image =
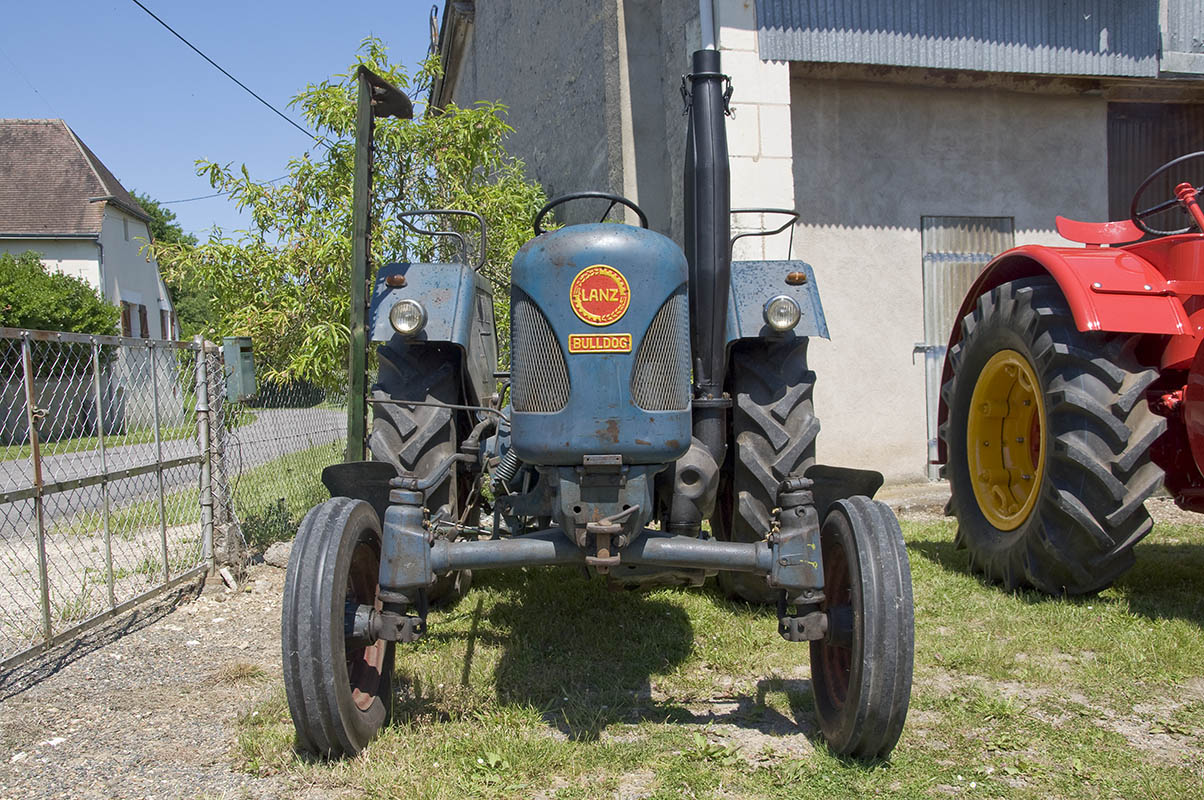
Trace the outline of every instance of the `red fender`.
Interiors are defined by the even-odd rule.
[[[1195,332],[1183,304],[1162,273],[1151,262],[1127,249],[1091,247],[1052,247],[1037,245],[1023,245],[1004,252],[990,262],[969,290],[957,314],[958,321],[973,308],[979,296],[1005,282],[1046,273],[1054,278],[1067,301],[1078,329],[1178,336]],[[942,375],[942,386],[953,375],[947,352],[961,339],[961,325],[955,324],[949,339]],[[937,419],[943,424],[947,420],[948,409],[942,396]],[[938,464],[946,461],[944,439],[938,441]]]

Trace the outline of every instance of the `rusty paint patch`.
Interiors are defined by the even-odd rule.
[[[599,440],[617,444],[619,440],[619,422],[616,418],[612,418],[607,421],[606,427],[598,429],[595,433]]]

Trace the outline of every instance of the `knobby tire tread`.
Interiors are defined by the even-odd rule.
[[[1005,283],[984,294],[961,322],[962,338],[948,352],[954,375],[942,388],[942,396],[951,413],[939,433],[947,448],[946,474],[952,485],[950,509],[958,519],[957,545],[969,549],[971,568],[1012,589],[1026,584],[1049,594],[1086,594],[1106,588],[1133,564],[1132,548],[1153,526],[1143,502],[1162,485],[1163,472],[1150,458],[1150,447],[1166,429],[1166,420],[1153,412],[1145,400],[1146,389],[1159,377],[1156,369],[1141,364],[1135,356],[1138,335],[1078,331],[1067,303],[1053,278],[1041,275]],[[1046,407],[1045,473],[1034,510],[1014,532],[999,532],[985,521],[970,484],[966,455],[966,408],[981,366],[990,355],[1006,347],[1026,354],[1039,378]]]
[[[730,481],[723,480],[720,491],[728,493],[728,502],[718,502],[711,527],[719,539],[740,542],[763,541],[770,532],[780,482],[790,475],[799,475],[815,462],[815,445],[820,426],[813,407],[815,375],[807,366],[807,339],[801,337],[778,342],[755,340],[735,347],[731,360],[730,393],[733,403],[733,419],[728,456]],[[777,595],[760,576],[720,572],[719,582],[727,596],[761,604],[775,604]]]
[[[420,476],[433,470],[457,451],[460,439],[468,433],[458,429],[458,414],[447,408],[376,404],[369,446],[374,460],[390,462],[399,472],[408,471]],[[463,404],[459,353],[453,346],[442,344],[407,345],[396,339],[378,348],[379,372],[371,393],[374,399],[409,400]],[[462,505],[469,493],[459,465],[454,465],[447,478],[426,492],[424,504],[432,517],[454,518],[463,511]],[[436,604],[452,602],[469,587],[471,571],[441,577],[427,590],[428,601]]]

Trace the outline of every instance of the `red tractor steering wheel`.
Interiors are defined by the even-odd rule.
[[[1204,151],[1198,151],[1174,159],[1162,165],[1149,175],[1136,190],[1130,205],[1130,216],[1135,225],[1145,233],[1156,236],[1167,236],[1187,233],[1199,225],[1189,225],[1180,229],[1168,231],[1149,227],[1144,220],[1149,217],[1178,205],[1190,210],[1182,198],[1177,196],[1152,207],[1138,211],[1138,200],[1144,192],[1154,181],[1172,168],[1191,160],[1204,157]],[[1195,187],[1194,192],[1204,191],[1204,187]],[[1194,222],[1196,217],[1189,215]]]

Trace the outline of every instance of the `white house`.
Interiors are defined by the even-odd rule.
[[[174,310],[154,259],[143,250],[151,238],[148,226],[149,217],[132,196],[62,119],[0,119],[0,251],[17,255],[31,249],[41,254],[45,268],[82,278],[109,301],[122,307],[121,335],[135,337],[176,339],[178,328]]]
[[[1062,243],[1054,229],[1055,214],[1093,221],[1128,217],[1129,197],[1147,173],[1174,156],[1204,148],[1204,11],[1199,0],[872,0],[600,0],[591,4],[540,0],[445,0],[438,49],[444,71],[431,90],[432,107],[499,100],[509,106],[510,149],[551,195],[587,188],[619,192],[641,204],[654,228],[681,242],[683,214],[681,188],[685,130],[680,77],[704,38],[718,41],[723,71],[732,77],[734,116],[728,119],[733,207],[795,207],[802,215],[791,236],[739,240],[733,256],[740,260],[795,258],[813,265],[833,340],[812,342],[808,357],[818,376],[814,406],[823,426],[816,448],[823,462],[879,469],[892,481],[923,480],[934,443],[941,357],[961,295],[989,257],[1017,243]],[[734,227],[760,227],[760,219],[734,218]],[[1199,184],[1201,174],[1175,176]]]

